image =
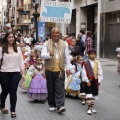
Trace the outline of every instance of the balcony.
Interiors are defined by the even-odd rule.
[[[23,0],[18,0],[17,3],[17,11],[23,11],[24,9],[24,4]]]
[[[24,9],[24,7],[22,6],[18,6],[17,9],[17,11],[23,11]]]
[[[30,24],[28,23],[24,23],[25,19],[25,17],[19,17],[18,19],[17,17],[17,22],[16,26],[28,26]]]

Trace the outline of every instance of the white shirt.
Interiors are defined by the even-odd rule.
[[[24,62],[22,54],[20,47],[16,48],[18,49],[18,51],[16,54],[14,51],[14,54],[10,54],[4,53],[3,58],[2,67],[1,65],[1,70],[0,71],[3,72],[20,72],[20,70],[24,69]],[[2,49],[0,46],[0,60],[2,57]]]
[[[101,65],[99,61],[98,62],[98,82],[100,83],[103,79],[103,73]],[[83,64],[82,75],[82,81],[88,83],[89,81],[88,77],[87,76],[86,70]],[[94,66],[94,61],[93,61],[89,59],[92,69]]]
[[[84,33],[81,37],[81,39],[85,44],[86,36]]]
[[[42,68],[43,66],[41,64],[36,66],[40,69],[43,69],[39,71],[32,65],[29,67],[28,72],[31,76],[32,75],[36,74],[34,75],[39,74],[44,74],[44,68]]]
[[[65,47],[65,56],[66,66],[66,70],[70,70],[71,67],[70,58],[68,47],[68,45],[65,41],[66,46]],[[50,55],[50,54],[47,49],[46,44],[45,42],[42,47],[41,58],[44,59],[51,59],[53,57],[51,56]],[[56,53],[56,57],[58,57],[57,51]]]
[[[44,44],[41,43],[37,45],[34,45],[34,48],[38,51],[42,49],[42,45]]]
[[[28,38],[27,36],[25,39],[24,37],[24,42],[30,45],[32,44],[30,43],[34,40],[30,37]]]

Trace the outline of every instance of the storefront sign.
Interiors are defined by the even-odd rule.
[[[81,26],[80,24],[81,31],[82,30],[86,31],[86,23],[85,22],[81,22]]]
[[[40,20],[46,22],[61,23],[71,23],[71,16],[72,10],[72,6],[71,2],[64,2],[54,1],[42,0],[41,5],[41,7]]]

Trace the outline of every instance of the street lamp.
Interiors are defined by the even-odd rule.
[[[15,26],[14,23],[14,15],[13,13],[11,18],[12,20],[11,24],[12,30],[13,33],[13,27]]]
[[[38,40],[38,28],[37,19],[40,15],[41,14],[37,12],[38,7],[40,0],[33,0],[32,3],[33,1],[33,6],[35,10],[34,14],[33,12],[34,19],[35,17],[36,30],[36,43]]]

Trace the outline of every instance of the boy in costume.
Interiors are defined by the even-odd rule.
[[[86,82],[86,98],[88,106],[87,113],[87,114],[91,115],[93,113],[97,113],[97,111],[93,108],[95,100],[96,99],[98,99],[98,94],[99,86],[101,82],[103,79],[103,73],[102,68],[100,63],[96,58],[96,51],[95,49],[91,49],[90,51],[89,49],[88,56],[89,56],[87,60],[85,62],[84,60],[83,66],[82,77],[82,81],[85,82]]]

